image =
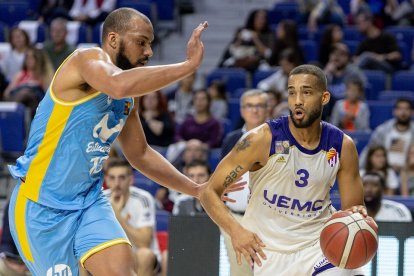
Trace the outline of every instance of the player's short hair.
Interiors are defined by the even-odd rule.
[[[384,188],[386,187],[385,180],[383,174],[376,172],[370,171],[372,172],[366,172],[362,177],[363,182],[369,181],[374,182],[379,182],[382,188]]]
[[[125,160],[118,158],[109,158],[106,162],[105,171],[104,169],[105,175],[111,168],[118,167],[123,167],[127,168],[129,174],[132,174],[132,168],[129,163]]]
[[[323,70],[318,67],[314,65],[309,64],[305,64],[296,67],[290,72],[289,77],[293,75],[304,74],[309,74],[314,75],[317,79],[317,84],[322,91],[327,91],[327,78]]]
[[[267,102],[267,97],[268,97],[267,93],[262,90],[258,89],[252,89],[245,91],[240,98],[240,104],[242,104],[245,98],[255,96],[260,96],[264,97],[266,102]]]
[[[146,24],[151,24],[151,22],[147,16],[136,10],[131,8],[120,8],[111,12],[106,18],[103,24],[102,35],[101,39],[103,43],[106,40],[108,33],[113,32],[120,34],[124,34],[130,27],[131,19],[135,17],[141,18]]]
[[[201,166],[206,168],[209,175],[211,174],[211,169],[207,161],[201,160],[194,160],[184,166],[184,170],[186,171],[191,168]]]

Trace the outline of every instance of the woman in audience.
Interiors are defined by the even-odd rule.
[[[366,130],[370,130],[369,125],[370,112],[367,103],[363,100],[364,88],[363,84],[360,80],[352,79],[346,82],[345,94],[345,98],[341,100],[336,101],[331,114],[331,123],[346,131]]]
[[[174,126],[175,124],[167,110],[167,104],[166,97],[159,91],[157,91],[152,93],[145,95],[139,98],[138,102],[139,106],[139,114],[142,124],[143,128],[148,144],[155,146],[166,147],[173,143],[174,139]]]
[[[188,116],[184,122],[178,127],[176,138],[177,142],[182,140],[187,141],[191,139],[197,139],[209,145],[210,148],[216,148],[220,146],[222,141],[223,132],[223,128],[220,122],[211,115],[210,110],[210,106],[211,100],[209,95],[206,90],[199,90],[194,93],[193,99],[193,105],[194,113],[192,116]]]
[[[363,175],[367,172],[374,172],[381,173],[386,181],[386,185],[385,194],[388,195],[393,195],[398,190],[399,186],[399,182],[398,177],[394,170],[389,166],[387,158],[387,154],[386,150],[383,146],[379,145],[375,145],[370,147],[367,154],[367,160],[366,164],[365,169],[361,170],[360,174]]]
[[[339,42],[342,42],[343,38],[343,32],[341,26],[336,24],[326,26],[323,32],[321,37],[319,49],[319,61],[322,68],[325,67],[329,60],[329,56],[333,46],[334,45]]]
[[[414,196],[414,144],[411,144],[408,151],[405,167],[401,170],[400,174],[401,188],[401,195],[406,196]]]
[[[31,48],[27,50],[22,68],[5,90],[4,95],[5,100],[19,102],[24,104],[30,108],[33,116],[39,103],[42,99],[52,79],[54,71],[53,70],[52,65],[47,55],[43,50],[35,48]]]
[[[228,110],[228,105],[226,91],[226,87],[225,82],[224,82],[220,80],[214,80],[208,88],[207,90],[209,95],[211,99],[210,112],[217,119],[223,119],[227,118]]]
[[[30,40],[28,35],[26,31],[17,27],[13,27],[9,32],[8,41],[11,47],[10,52],[6,53],[1,65],[7,81],[10,82],[14,79],[17,74],[21,69],[23,64],[26,52],[30,47]]]
[[[288,48],[293,49],[295,56],[295,60],[300,64],[304,63],[304,59],[305,60],[303,51],[299,43],[299,40],[296,23],[292,20],[282,20],[278,25],[276,31],[276,38],[272,49],[272,53],[268,61],[270,66],[278,66],[280,61],[280,53],[284,50]]]

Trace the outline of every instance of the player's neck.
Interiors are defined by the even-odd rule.
[[[295,127],[291,121],[289,119],[289,128],[293,136],[298,143],[303,147],[308,149],[312,149],[316,148],[319,144],[321,135],[322,128],[322,124],[319,119],[313,123],[310,127],[306,128],[299,128]]]

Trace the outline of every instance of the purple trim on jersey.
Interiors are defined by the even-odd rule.
[[[294,145],[302,152],[310,155],[315,154],[323,150],[327,152],[333,147],[337,152],[340,157],[341,153],[343,137],[344,133],[339,129],[333,125],[322,121],[322,130],[321,139],[319,145],[315,149],[311,150],[305,148],[300,145],[293,136],[289,128],[288,116],[284,116],[277,119],[268,120],[267,122],[272,132],[272,141],[269,156],[273,155],[275,152],[275,141],[282,141],[289,140],[290,145]]]
[[[320,274],[322,272],[335,267],[333,264],[329,263],[327,264],[322,266],[316,269],[312,274],[312,276],[314,276]]]

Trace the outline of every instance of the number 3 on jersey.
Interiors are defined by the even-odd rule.
[[[299,169],[296,173],[299,177],[299,180],[295,180],[295,185],[299,187],[303,187],[307,186],[308,183],[309,173],[307,170],[303,169]]]

